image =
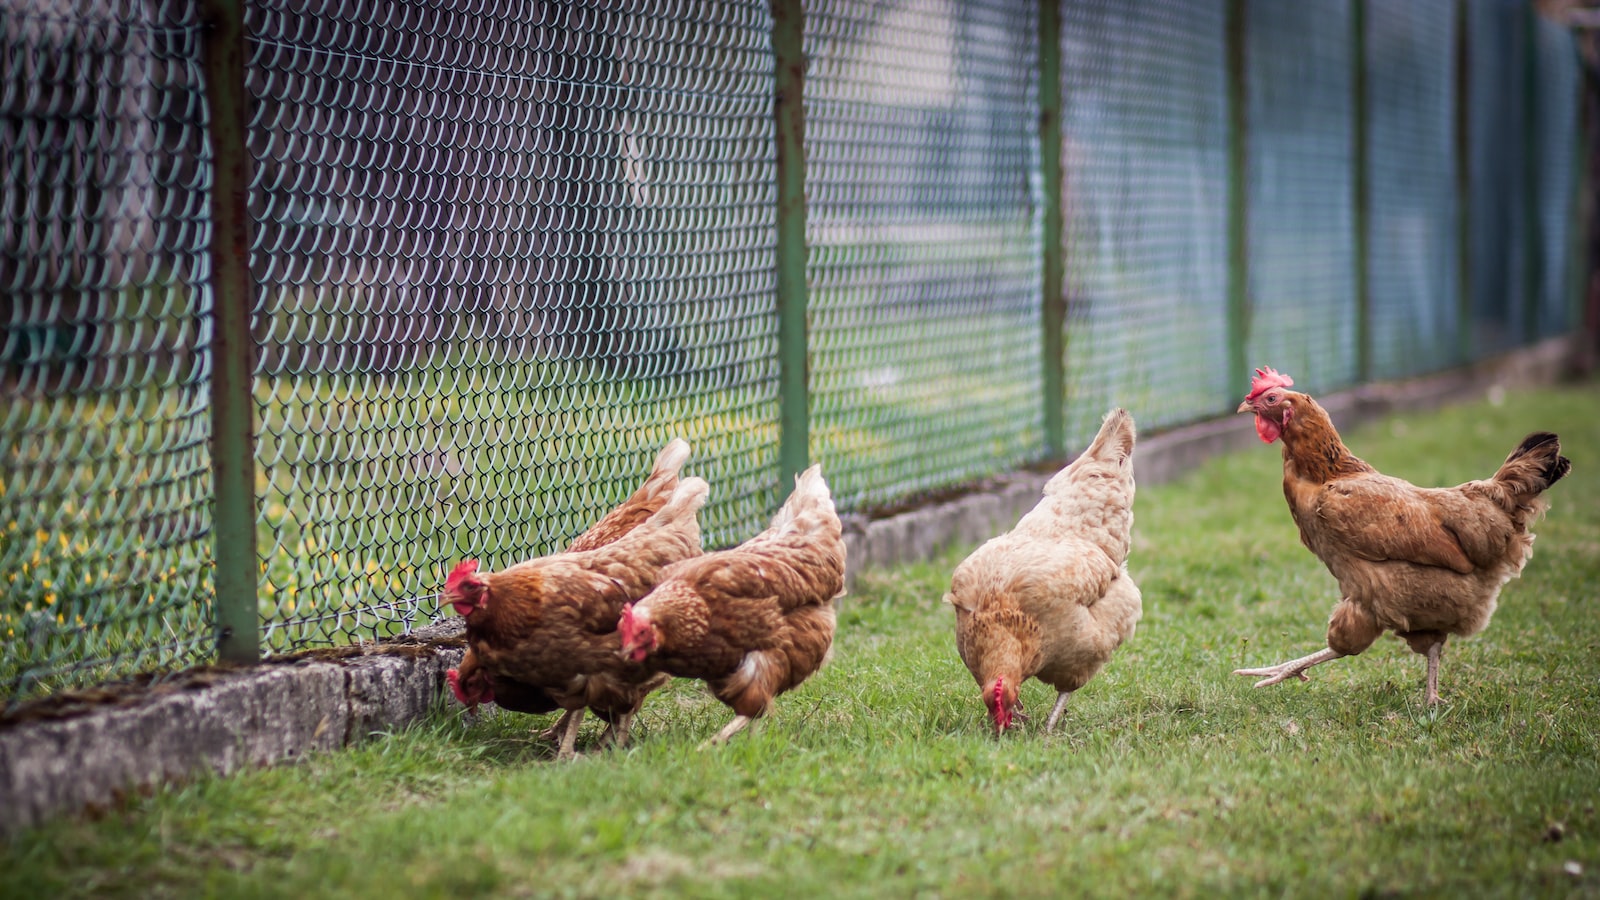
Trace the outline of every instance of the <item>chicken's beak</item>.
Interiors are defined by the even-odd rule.
[[[1250,401],[1247,400],[1242,402],[1236,410],[1236,414],[1242,413],[1253,412],[1255,411],[1254,407]]]

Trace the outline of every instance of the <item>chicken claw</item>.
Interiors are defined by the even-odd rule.
[[[1255,684],[1257,688],[1279,683],[1293,677],[1303,681],[1310,680],[1304,671],[1315,665],[1341,657],[1340,653],[1328,648],[1307,656],[1270,667],[1234,670],[1233,674],[1255,677],[1266,676]]]

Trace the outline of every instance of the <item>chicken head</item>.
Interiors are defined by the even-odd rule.
[[[1250,392],[1237,409],[1237,413],[1254,413],[1256,431],[1263,442],[1271,444],[1280,437],[1283,429],[1294,415],[1294,392],[1284,390],[1295,383],[1292,378],[1269,367],[1256,369]]]
[[[457,565],[447,576],[444,590],[440,598],[442,602],[449,603],[457,614],[466,617],[476,610],[486,607],[487,582],[477,575],[478,560],[465,560]]]
[[[618,629],[622,640],[621,656],[636,663],[644,661],[651,651],[656,648],[659,638],[654,624],[649,621],[647,612],[635,611],[633,603],[624,605],[618,625]]]

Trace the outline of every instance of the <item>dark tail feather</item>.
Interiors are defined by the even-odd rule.
[[[1560,447],[1558,435],[1548,432],[1535,432],[1526,437],[1516,449],[1512,451],[1493,479],[1503,483],[1516,494],[1523,497],[1535,497],[1565,476],[1571,469],[1570,460],[1559,455]]]

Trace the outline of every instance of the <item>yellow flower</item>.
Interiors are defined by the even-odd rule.
[[[52,587],[52,583],[50,579],[42,579],[42,587],[48,589]]]
[[[44,596],[44,601],[47,606],[52,605],[56,602],[56,595],[52,592],[47,592]]]

